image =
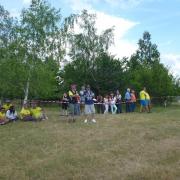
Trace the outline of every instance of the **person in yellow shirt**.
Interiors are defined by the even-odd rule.
[[[34,102],[33,101],[32,106],[30,110],[32,117],[37,120],[44,120],[48,119],[41,107],[37,106],[37,104],[38,103]]]
[[[148,109],[146,99],[146,88],[144,87],[140,92],[140,112],[145,111],[149,112],[148,111]]]
[[[34,121],[35,120],[31,114],[31,112],[27,103],[25,104],[24,104],[20,112],[20,116],[21,120],[26,121]]]
[[[4,107],[1,107],[0,110],[0,125],[3,125],[9,122],[7,118],[6,120],[6,112]]]
[[[5,103],[4,105],[3,103],[3,108],[5,109],[6,113],[12,105],[10,100],[6,100]]]
[[[151,112],[151,101],[150,96],[146,90],[146,102],[148,110],[148,112]]]

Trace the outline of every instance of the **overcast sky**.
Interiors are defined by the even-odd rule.
[[[144,31],[149,31],[151,35],[153,43],[156,43],[161,54],[161,61],[165,64],[169,66],[171,70],[176,76],[177,73],[180,77],[180,44],[179,46],[180,38],[180,0],[47,0],[53,6],[61,9],[61,14],[65,17],[72,13],[77,13],[83,9],[86,9],[92,12],[97,14],[97,27],[99,32],[105,29],[110,27],[115,26],[115,32],[114,30],[115,40],[115,44],[111,48],[111,53],[118,57],[129,56],[137,49],[137,43],[140,37],[141,38]],[[29,6],[30,0],[0,0],[0,4],[6,9],[14,16],[19,16],[22,8],[26,8]]]

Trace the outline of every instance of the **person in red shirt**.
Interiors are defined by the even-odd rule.
[[[133,90],[131,90],[131,109],[133,113],[135,110],[136,104],[136,100],[135,91]]]

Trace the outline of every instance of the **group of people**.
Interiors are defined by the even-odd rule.
[[[127,113],[135,111],[136,105],[137,100],[135,92],[133,89],[127,88],[124,99],[118,89],[115,93],[111,92],[111,93],[104,96],[104,97],[100,95],[95,98],[95,94],[91,90],[89,85],[85,86],[82,86],[80,91],[78,92],[75,84],[73,84],[70,89],[68,93],[64,93],[62,99],[62,105],[63,115],[67,115],[68,113],[68,106],[69,108],[69,112],[72,118],[72,121],[76,121],[75,120],[74,116],[84,114],[86,117],[85,122],[89,121],[88,120],[87,118],[90,114],[92,118],[90,121],[95,122],[94,116],[95,112],[95,109],[94,104],[96,104],[96,109],[98,113],[105,114],[109,113],[116,114],[122,113],[122,105],[124,102],[126,109]],[[150,101],[150,97],[145,87],[144,87],[142,91],[141,90],[139,94],[140,100],[140,112],[150,112],[151,108]]]
[[[62,98],[62,108],[65,116],[66,115],[69,107],[69,113],[70,115],[69,122],[75,122],[75,115],[77,115],[84,114],[85,118],[85,120],[84,122],[86,123],[90,121],[94,123],[96,123],[96,121],[94,118],[95,110],[94,103],[95,99],[95,95],[92,91],[90,87],[90,85],[84,86],[83,85],[79,93],[78,90],[77,92],[76,85],[72,83],[71,88],[68,92],[69,93],[64,93],[63,97]]]
[[[30,107],[29,104],[25,103],[20,111],[19,115],[15,109],[15,106],[9,101],[11,100],[6,100],[4,104],[1,106],[0,107],[0,125],[3,125],[12,122],[16,122],[17,120],[28,121],[39,121],[43,120],[48,119],[44,112],[42,108],[38,106],[36,102],[33,102]]]

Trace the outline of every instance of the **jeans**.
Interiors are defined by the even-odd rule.
[[[120,102],[116,104],[117,108],[117,113],[119,113],[117,114],[122,113],[122,106],[121,102]]]
[[[131,107],[131,102],[128,100],[126,100],[126,112],[129,113],[127,112],[132,112]]]

